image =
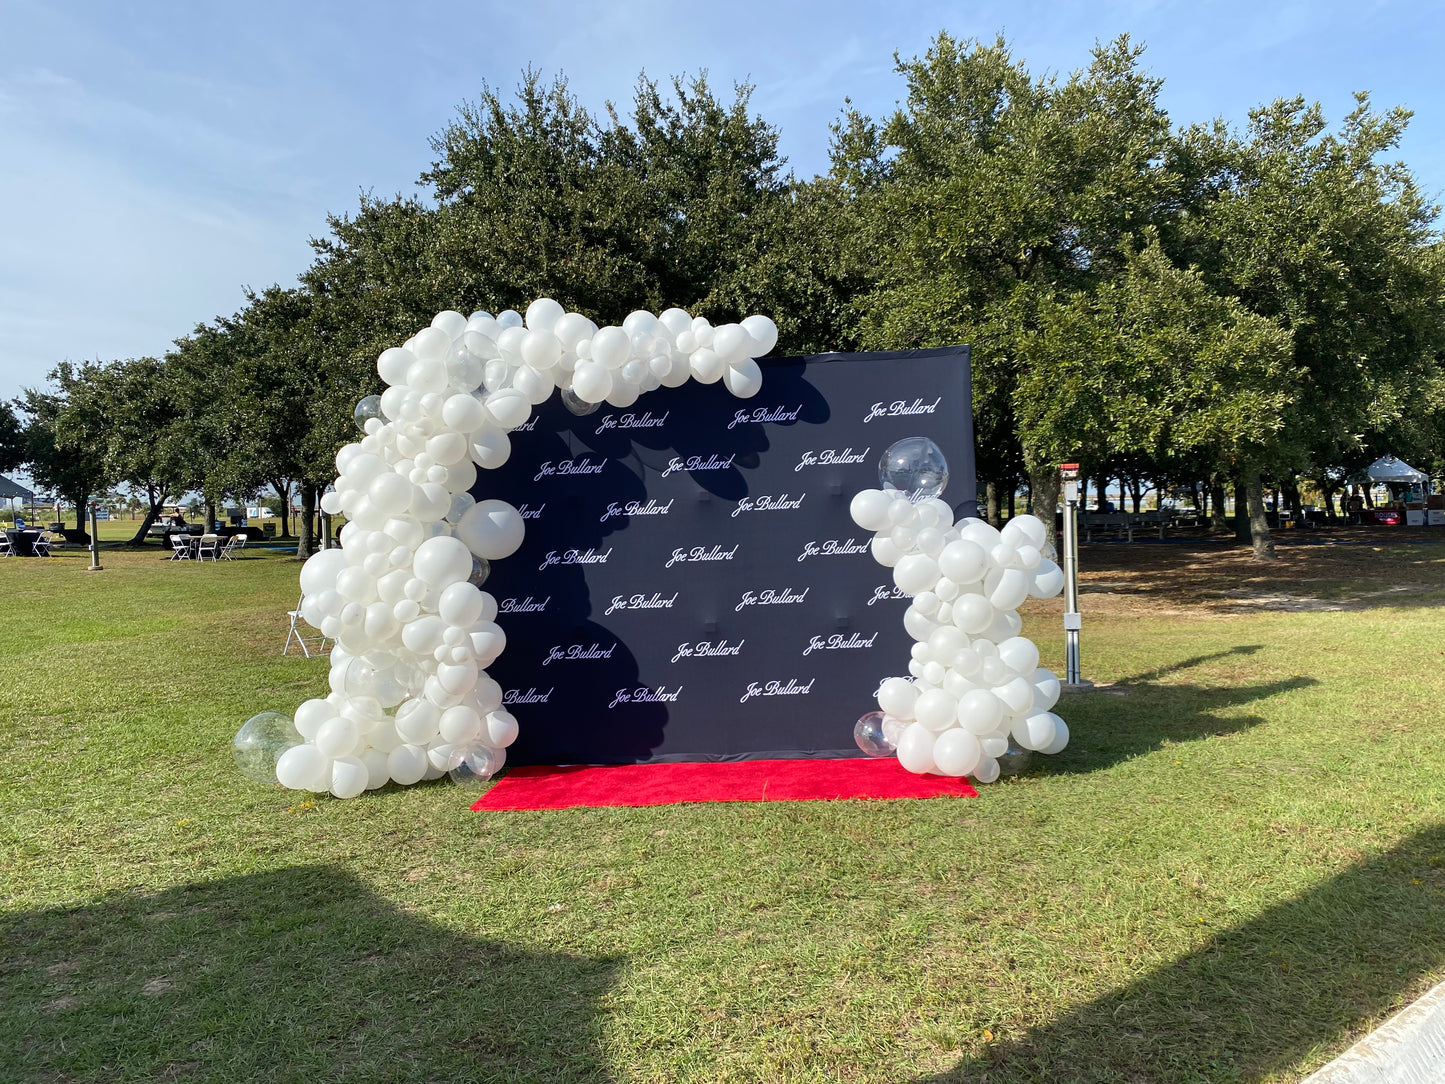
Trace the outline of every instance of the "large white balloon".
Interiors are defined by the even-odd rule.
[[[512,555],[521,545],[525,536],[525,525],[518,510],[504,501],[493,499],[480,502],[466,512],[456,525],[457,537],[477,557],[487,560],[499,560]]]
[[[426,540],[415,550],[414,567],[417,577],[430,586],[440,589],[468,578],[472,567],[472,556],[466,543],[460,539],[447,536],[438,536]]]

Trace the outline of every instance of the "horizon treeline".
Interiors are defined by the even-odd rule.
[[[1240,129],[1215,120],[1179,126],[1160,107],[1161,84],[1127,36],[1095,47],[1085,66],[1065,76],[1035,77],[1006,44],[939,36],[924,56],[898,61],[902,103],[884,117],[846,109],[832,128],[829,172],[802,180],[785,171],[776,129],[752,111],[749,85],[720,96],[703,76],[639,81],[628,110],[586,111],[565,83],[528,70],[511,98],[485,86],[430,143],[435,160],[418,181],[426,196],[371,197],[331,218],[297,284],[247,292],[246,306],[185,333],[165,357],[56,365],[47,388],[32,388],[0,412],[0,469],[26,464],[38,483],[77,504],[110,486],[125,486],[149,508],[139,539],[168,498],[195,489],[213,506],[273,488],[286,504],[300,494],[302,553],[338,447],[353,438],[352,405],[381,387],[374,360],[446,309],[502,311],[547,295],[603,324],[676,305],[718,322],[766,312],[780,328],[779,354],[971,344],[979,476],[992,516],[1021,487],[1040,510],[1055,506],[1059,461],[1079,460],[1087,477],[1192,492],[1222,526],[1226,488],[1236,492],[1257,557],[1271,557],[1263,494],[1271,487],[1298,512],[1303,485],[1333,506],[1361,466],[1391,452],[1438,476],[1445,471],[1445,265],[1437,215],[1396,152],[1410,112],[1375,108],[1366,94],[1334,125],[1304,97],[1261,104]]]

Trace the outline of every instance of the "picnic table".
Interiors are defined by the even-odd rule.
[[[1197,514],[1192,511],[1178,514],[1172,508],[1137,512],[1080,512],[1079,517],[1080,527],[1085,531],[1085,541],[1091,541],[1095,530],[1112,534],[1116,537],[1124,537],[1132,543],[1135,530],[1157,530],[1158,538],[1162,540],[1166,528],[1177,525],[1181,521]]]

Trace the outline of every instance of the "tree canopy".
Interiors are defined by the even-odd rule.
[[[1361,464],[1388,450],[1438,471],[1445,467],[1445,259],[1433,207],[1395,154],[1410,113],[1375,110],[1367,96],[1332,130],[1319,106],[1298,97],[1261,105],[1240,131],[1216,121],[1177,127],[1159,103],[1162,84],[1128,36],[1097,46],[1079,70],[1037,77],[1003,40],[971,41],[940,33],[922,57],[895,58],[904,93],[897,109],[878,119],[846,107],[834,127],[830,172],[805,180],[786,172],[776,129],[755,113],[748,85],[720,96],[704,76],[638,80],[626,109],[586,110],[566,82],[528,70],[510,98],[485,85],[430,142],[434,158],[413,196],[363,196],[353,212],[332,216],[297,284],[248,292],[242,309],[183,335],[165,357],[57,366],[51,390],[34,390],[0,413],[0,464],[25,461],[39,483],[76,499],[118,483],[142,495],[153,516],[167,497],[195,488],[212,504],[269,489],[303,498],[303,552],[318,494],[332,477],[334,452],[352,435],[351,404],[380,388],[374,359],[446,308],[503,310],[548,295],[607,324],[635,309],[680,306],[721,321],[760,310],[776,317],[782,352],[972,344],[980,475],[995,495],[1027,481],[1037,505],[1052,506],[1059,460],[1080,458],[1090,478],[1115,470],[1218,493],[1230,482],[1260,508],[1266,483],[1297,495],[1300,479],[1313,479],[1329,498]],[[1261,510],[1251,523],[1258,557],[1271,555]]]

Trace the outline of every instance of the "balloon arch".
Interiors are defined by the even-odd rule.
[[[388,389],[357,404],[356,420],[365,436],[337,452],[335,488],[322,499],[322,510],[347,517],[341,547],[316,554],[301,568],[301,616],[336,644],[330,656],[330,694],[302,702],[293,718],[267,711],[243,726],[232,747],[241,770],[255,780],[348,799],[392,781],[405,785],[449,773],[461,780],[485,780],[501,768],[519,723],[502,705],[502,688],[485,672],[507,645],[494,598],[482,589],[491,562],[514,554],[524,539],[524,523],[516,508],[500,500],[473,500],[478,468],[499,468],[511,454],[509,434],[558,388],[569,410],[586,415],[605,403],[622,409],[657,387],[722,382],[738,398],[753,397],[763,385],[758,359],[774,349],[778,329],[766,315],[716,327],[675,307],[659,315],[635,311],[618,327],[603,327],[545,297],[520,314],[444,311],[406,343],[382,352],[376,366]],[[1030,593],[1046,598],[1062,588],[1062,573],[1044,553],[1044,524],[1030,516],[1015,517],[1000,531],[976,519],[953,523],[951,507],[936,497],[948,475],[935,446],[915,438],[895,445],[880,467],[886,489],[862,491],[850,506],[857,524],[875,532],[871,550],[912,600],[904,621],[915,642],[907,678],[889,678],[879,686],[879,709],[859,719],[854,736],[869,755],[896,755],[908,770],[993,780],[1011,737],[1021,747],[1056,753],[1068,739],[1067,726],[1050,711],[1060,692],[1057,677],[1037,668],[1038,650],[1022,636],[1016,608]]]

